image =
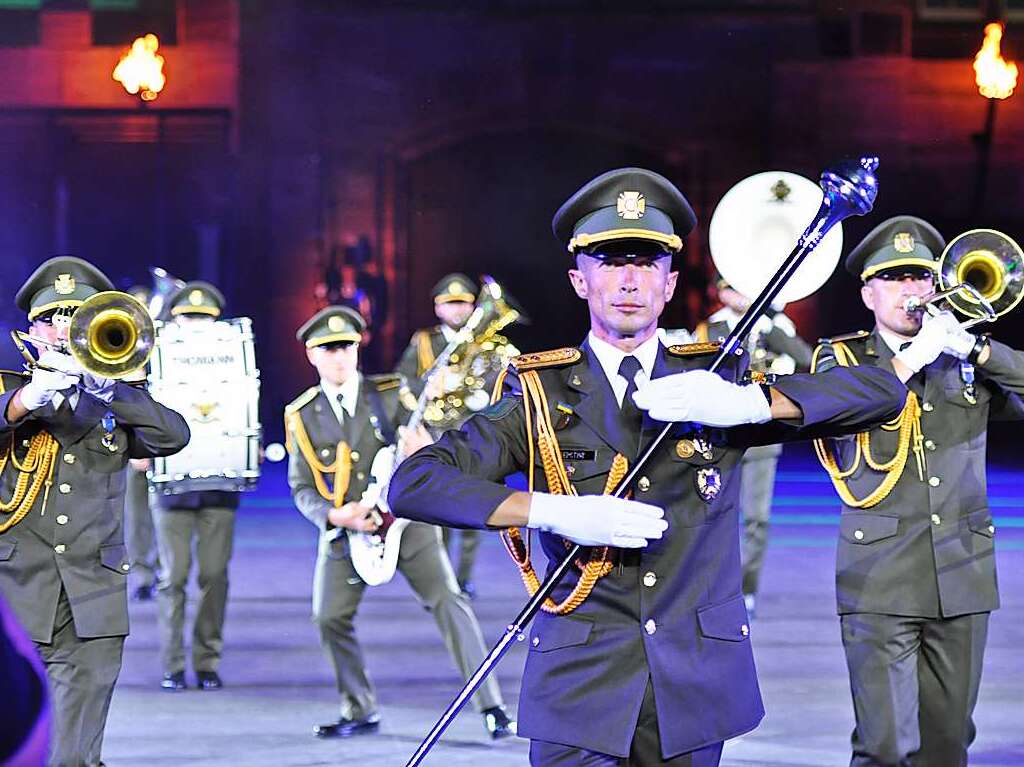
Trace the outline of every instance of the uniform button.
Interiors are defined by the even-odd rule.
[[[68,464],[74,464],[76,459],[75,455],[69,453],[65,453],[63,457],[64,462]]]
[[[647,492],[650,487],[650,480],[645,476],[638,479],[638,489],[642,492]]]
[[[121,563],[121,570],[125,572],[129,571],[130,567],[131,566],[127,563],[123,563],[122,565]]]
[[[935,525],[940,525],[941,523],[941,519],[939,515],[937,514],[932,514],[930,518],[931,518],[931,522]]]
[[[652,619],[648,619],[644,625],[644,629],[648,635],[654,635],[657,629],[656,622]]]
[[[61,525],[65,525],[69,520],[69,516],[61,514],[56,517],[57,524]]]
[[[940,477],[933,476],[929,478],[928,482],[931,487],[936,487],[940,485],[941,481]]]
[[[863,531],[858,529],[854,531],[853,535],[856,540],[862,540],[864,537],[864,533]]]
[[[988,530],[990,534],[994,534],[995,530],[995,529],[994,525],[990,525],[988,529]]]
[[[540,638],[536,636],[532,638],[532,643],[531,641],[532,646],[537,647],[539,646],[540,642]]]
[[[746,624],[742,624],[740,628],[740,633],[745,637],[749,635],[749,626]]]
[[[354,450],[350,452],[350,456],[352,461],[358,461],[360,458],[360,454],[358,451]]]
[[[325,448],[321,450],[321,456],[325,457],[329,457],[330,453],[329,449]]]
[[[929,439],[925,441],[925,447],[929,450],[934,451],[936,448],[935,442]]]
[[[573,465],[569,465],[565,468],[568,476],[573,476],[577,468]]]
[[[655,586],[657,582],[657,575],[653,572],[647,572],[643,577],[643,582],[644,586],[649,588]]]
[[[59,544],[54,547],[55,552],[59,554],[63,554],[64,553],[66,548],[64,544]]]
[[[357,480],[361,481],[365,479],[365,473],[360,471],[356,473]]]
[[[69,494],[72,489],[70,484],[66,483],[59,484],[59,492],[63,494]]]
[[[934,408],[932,404],[930,402],[927,402],[923,403],[922,408],[925,412],[932,412]]]

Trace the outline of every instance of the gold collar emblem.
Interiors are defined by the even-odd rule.
[[[54,282],[54,286],[55,292],[59,295],[70,295],[75,291],[76,287],[75,279],[68,274],[61,274]]]
[[[342,332],[345,328],[344,320],[339,316],[335,315],[328,318],[328,329],[333,332]]]
[[[625,191],[620,193],[617,199],[617,213],[619,217],[625,220],[638,220],[644,216],[646,204],[645,199],[642,193],[635,191]]]
[[[903,232],[895,235],[893,242],[894,249],[899,253],[908,253],[913,252],[915,245],[914,237],[909,233]]]

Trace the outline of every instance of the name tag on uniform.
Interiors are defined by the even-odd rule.
[[[561,451],[563,461],[573,461],[577,462],[584,461],[597,461],[597,449],[571,448],[563,448]]]

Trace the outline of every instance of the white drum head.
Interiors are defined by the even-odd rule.
[[[812,222],[822,202],[822,191],[816,183],[797,174],[784,171],[768,171],[748,177],[731,188],[720,201],[712,216],[709,229],[709,245],[713,261],[723,278],[735,289],[752,300],[759,294],[797,244],[806,227]],[[841,255],[843,238],[840,224],[836,224],[783,288],[775,303],[786,303],[804,298],[817,290],[833,273]]]

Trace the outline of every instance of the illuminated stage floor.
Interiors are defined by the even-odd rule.
[[[382,703],[382,734],[343,741],[317,741],[311,734],[312,724],[332,720],[338,706],[332,680],[308,615],[316,530],[291,508],[279,467],[239,512],[222,674],[228,687],[219,692],[170,694],[160,691],[154,604],[132,604],[132,631],[108,726],[104,754],[108,766],[159,765],[284,767],[290,765],[402,765],[461,684],[431,620],[418,606],[403,580],[369,591],[356,623]],[[833,598],[833,555],[836,530],[836,501],[825,475],[802,453],[786,456],[778,484],[771,541],[753,638],[768,716],[756,732],[727,744],[723,764],[733,767],[838,767],[847,764],[852,711]],[[1024,764],[1024,730],[1021,726],[1024,669],[1024,475],[993,469],[990,474],[990,498],[998,529],[998,563],[1003,606],[993,617],[977,719],[979,735],[971,754],[971,767]],[[522,587],[497,538],[487,538],[478,567],[478,614],[489,642],[523,604]],[[491,746],[476,713],[464,712],[426,764],[431,765],[526,765],[527,743],[521,740]],[[525,647],[516,646],[498,669],[505,698],[515,704]]]

